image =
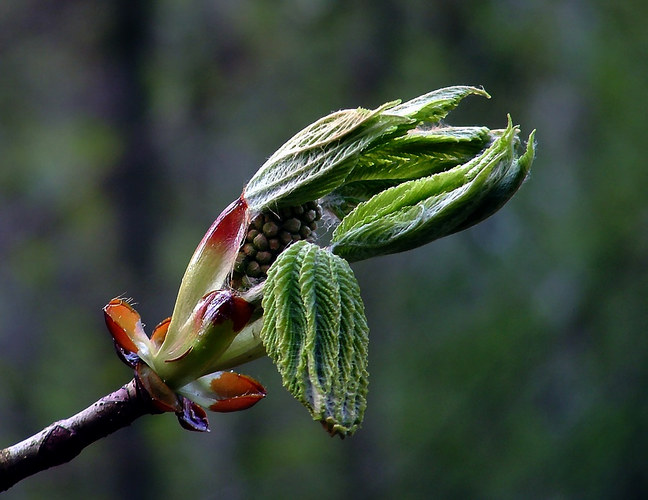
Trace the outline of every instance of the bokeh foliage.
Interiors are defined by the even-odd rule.
[[[580,498],[639,497],[648,493],[648,372],[646,144],[648,9],[644,2],[550,2],[326,1],[239,2],[179,1],[50,2],[3,0],[0,9],[0,445],[8,445],[81,408],[128,380],[129,374],[115,358],[101,318],[101,307],[119,292],[136,298],[141,315],[153,324],[169,315],[184,267],[205,230],[270,154],[295,132],[334,109],[378,104],[454,84],[483,85],[494,99],[469,101],[453,114],[453,124],[505,126],[508,111],[525,130],[538,129],[539,149],[531,178],[507,207],[480,226],[405,254],[355,264],[371,331],[369,404],[363,428],[349,441],[330,440],[289,396],[267,358],[245,368],[267,386],[270,396],[251,411],[213,418],[211,435],[195,435],[180,430],[173,417],[149,417],[88,449],[72,463],[25,481],[7,494],[7,498],[107,498],[212,498],[218,495],[234,498],[427,498],[431,496],[494,498]]]

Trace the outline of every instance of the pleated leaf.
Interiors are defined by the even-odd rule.
[[[466,96],[474,94],[489,97],[486,92],[475,87],[457,86],[434,91],[401,104],[396,100],[373,110],[360,108],[335,112],[320,119],[295,135],[270,157],[256,173],[244,189],[243,195],[252,210],[296,205],[325,196],[344,183],[365,153],[388,144],[395,138],[402,137],[421,123],[435,124],[444,117]],[[372,159],[366,159],[373,167],[362,171],[371,171],[371,179],[375,177],[383,167],[391,170],[393,162],[371,163]],[[360,170],[354,176],[355,181],[364,178]]]
[[[351,172],[346,179],[345,183],[320,200],[321,205],[340,220],[350,213],[356,206],[377,194],[404,181],[431,175],[453,168],[474,158],[485,148],[492,139],[491,131],[485,127],[435,127],[431,129],[412,129],[408,134],[378,146],[360,156]]]
[[[358,160],[346,181],[389,179],[394,180],[410,180],[440,172],[469,161],[486,146],[491,137],[489,129],[485,127],[437,127],[429,129],[416,129],[404,136],[396,138],[363,154]]]
[[[353,167],[351,160],[365,149],[376,139],[400,125],[413,122],[412,120],[399,116],[381,116],[381,111],[395,103],[389,103],[375,110],[359,109],[338,111],[319,120],[297,134],[272,155],[253,177],[245,188],[244,195],[251,208],[259,210],[269,206],[276,207],[296,205],[321,197],[340,185]]]
[[[390,113],[408,116],[420,122],[435,122],[445,118],[446,115],[459,104],[462,99],[471,94],[479,95],[490,98],[490,95],[484,90],[479,88],[468,86],[453,86],[432,91],[428,93],[405,102],[396,106],[390,110]]]
[[[533,134],[529,139],[526,150],[521,157],[518,152],[519,141],[517,127],[513,127],[509,117],[509,124],[506,130],[495,133],[495,138],[490,146],[469,162],[446,171],[422,178],[404,182],[381,192],[359,205],[344,218],[333,234],[331,250],[351,262],[375,256],[408,250],[468,227],[486,218],[502,206],[517,190],[528,173],[534,154]]]
[[[358,284],[347,262],[308,242],[300,241],[284,251],[270,269],[264,288],[264,322],[261,337],[266,350],[280,372],[284,385],[294,397],[307,407],[314,419],[321,422],[329,433],[343,436],[351,434],[360,426],[365,410],[368,383],[367,360],[368,330]]]

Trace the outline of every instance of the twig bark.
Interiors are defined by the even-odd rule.
[[[135,379],[116,391],[100,399],[84,410],[69,418],[55,422],[30,438],[0,451],[0,491],[4,491],[23,479],[48,468],[68,462],[79,454],[85,447],[123,427],[130,425],[136,419],[146,414],[160,413],[152,403],[150,396],[138,385]]]

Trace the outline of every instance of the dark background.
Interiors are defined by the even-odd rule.
[[[405,254],[374,259],[354,266],[363,291],[371,333],[369,405],[363,428],[348,440],[330,439],[286,391],[268,358],[240,368],[267,385],[269,397],[247,412],[212,416],[210,435],[183,432],[172,415],[147,417],[84,451],[74,462],[26,480],[5,495],[9,499],[218,498],[631,498],[648,496],[648,224],[647,181],[648,3],[641,1],[485,1],[447,2],[424,0],[159,1],[3,0],[0,4],[0,446],[7,446],[80,409],[129,380],[130,373],[115,357],[100,308],[120,293],[135,298],[144,320],[151,326],[170,314],[183,269],[206,228],[269,155],[295,132],[326,113],[345,107],[371,107],[453,84],[484,85],[493,99],[468,98],[447,121],[503,128],[509,111],[526,134],[537,127],[538,152],[530,180],[501,212],[475,228]]]

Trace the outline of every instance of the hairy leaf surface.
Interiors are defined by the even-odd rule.
[[[397,101],[389,102],[374,110],[360,108],[338,111],[322,118],[296,134],[272,155],[256,173],[244,189],[244,196],[253,211],[298,205],[324,196],[343,184],[359,162],[370,163],[373,168],[357,170],[354,180],[364,180],[363,173],[370,173],[370,178],[386,178],[379,171],[393,169],[394,161],[381,161],[377,163],[370,158],[361,159],[366,153],[389,145],[394,138],[402,137],[422,123],[435,124],[459,104],[462,99],[471,94],[489,97],[486,92],[478,88],[466,86],[456,86],[434,91],[401,104]],[[405,147],[403,154],[407,154],[407,139],[401,146]]]
[[[264,289],[263,305],[265,318],[261,337],[267,352],[279,370],[285,386],[293,396],[308,408],[314,419],[321,422],[330,433],[344,436],[353,433],[361,423],[365,409],[368,380],[367,365],[368,328],[357,282],[347,262],[325,250],[302,240],[284,251],[270,269]]]
[[[498,133],[493,143],[479,155],[467,163],[437,174],[401,183],[383,191],[360,204],[344,218],[334,232],[331,247],[333,252],[350,261],[354,261],[378,255],[399,252],[414,248],[477,223],[493,213],[515,193],[526,176],[533,157],[533,137],[529,138],[527,149],[522,157],[518,157],[517,148],[519,141],[517,137],[518,130],[509,122],[507,129]]]

